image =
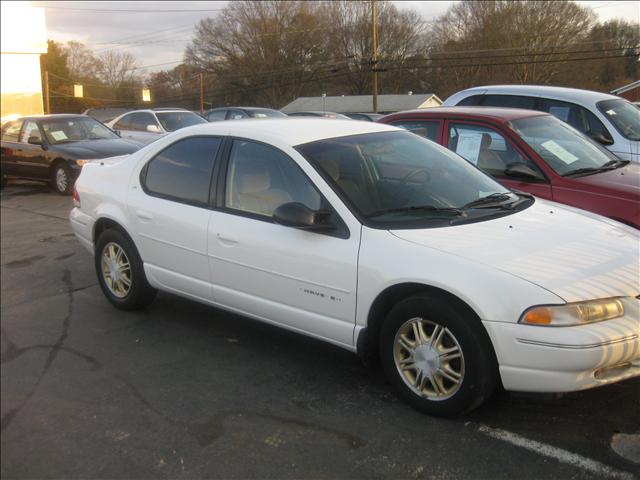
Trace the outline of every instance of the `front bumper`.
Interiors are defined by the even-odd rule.
[[[617,319],[585,325],[569,327],[547,327],[488,321],[483,322],[488,332],[497,355],[502,382],[505,390],[532,392],[567,392],[592,388],[640,376],[640,321],[637,310]]]

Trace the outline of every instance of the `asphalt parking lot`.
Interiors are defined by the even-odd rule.
[[[67,219],[71,198],[50,194],[46,187],[24,183],[8,185],[1,194],[1,290],[2,400],[1,477],[6,478],[412,478],[443,479],[466,478],[634,478],[640,475],[640,383],[638,379],[595,390],[560,397],[500,394],[469,416],[453,420],[436,419],[417,412],[396,398],[380,371],[363,366],[357,357],[333,346],[167,294],[160,294],[148,310],[124,313],[111,307],[96,284],[92,258],[73,237]]]

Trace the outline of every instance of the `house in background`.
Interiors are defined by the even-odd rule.
[[[34,7],[28,2],[11,2],[3,1],[1,5],[0,26],[1,43],[0,56],[0,73],[1,115],[3,121],[8,117],[22,115],[40,114],[44,112],[43,104],[42,81],[40,62],[40,55],[47,52],[45,13],[43,8]]]
[[[617,95],[630,101],[635,102],[640,101],[640,79],[631,83],[617,88],[609,92],[614,95]]]
[[[283,107],[280,111],[287,113],[302,111],[326,111],[340,113],[371,113],[373,104],[372,95],[365,95],[344,96],[308,97],[300,97]],[[378,95],[378,113],[384,114],[413,109],[434,107],[443,104],[442,100],[432,93],[418,94],[392,94]]]

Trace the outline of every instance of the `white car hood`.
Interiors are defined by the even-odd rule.
[[[495,268],[541,286],[569,302],[617,296],[636,296],[640,291],[640,236],[638,231],[606,219],[557,204],[537,199],[535,204],[523,211],[502,218],[475,223],[442,228],[390,231],[396,236],[407,241],[442,251]]]

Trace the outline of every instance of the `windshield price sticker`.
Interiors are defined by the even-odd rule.
[[[547,141],[540,144],[555,156],[566,164],[569,165],[580,159],[569,152],[561,146],[551,139]]]
[[[49,133],[51,134],[51,135],[56,141],[60,141],[65,140],[68,138],[64,132],[62,131],[53,131]]]
[[[482,133],[461,133],[459,137],[456,149],[456,153],[475,165],[477,164],[482,140]]]

